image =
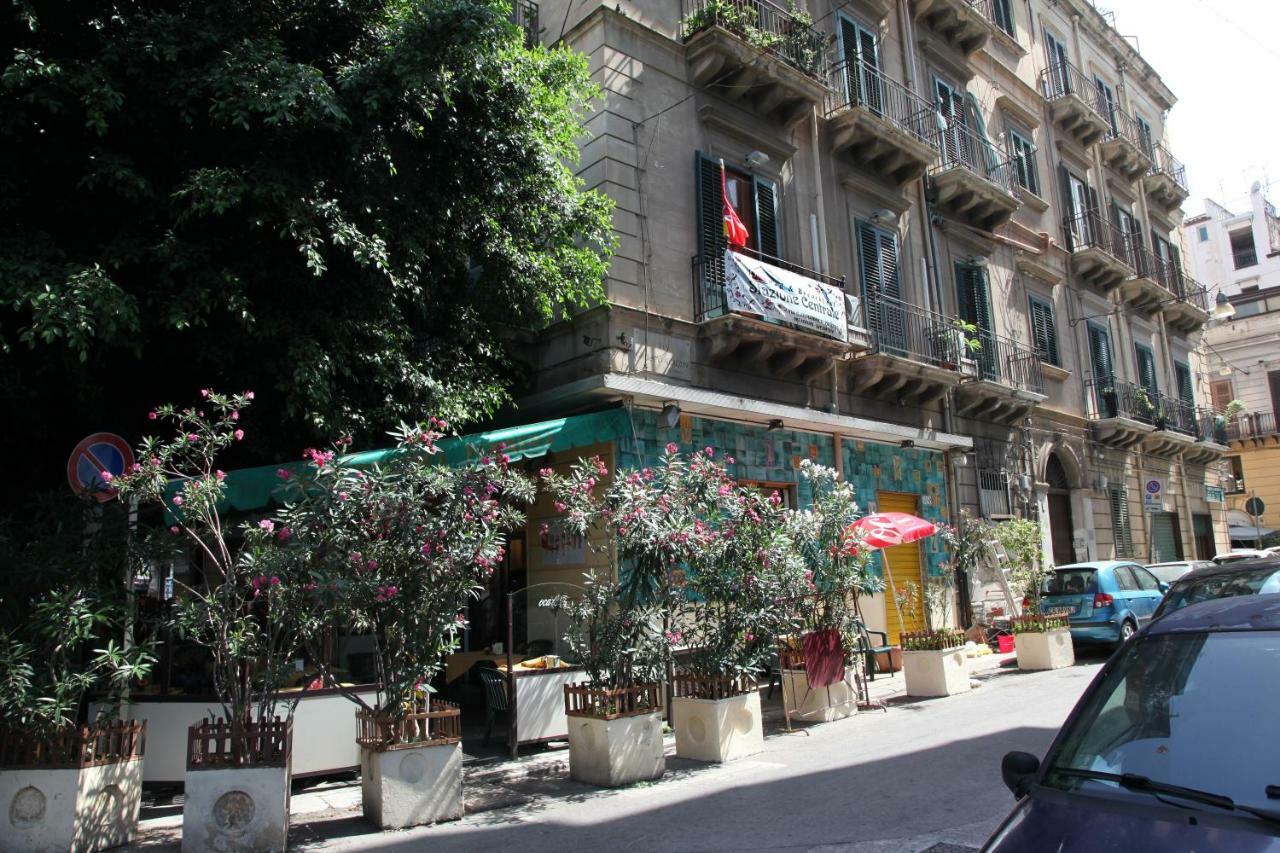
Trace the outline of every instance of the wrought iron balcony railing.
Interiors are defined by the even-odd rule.
[[[695,321],[699,322],[725,315],[728,311],[725,298],[725,257],[723,253],[714,255],[696,256],[692,257],[692,266],[695,307]],[[845,279],[832,277],[790,262],[748,249],[734,250],[775,267],[789,271],[845,292]],[[847,317],[848,326],[858,328],[865,327],[863,310],[860,305],[856,315]]]
[[[1008,386],[1016,389],[1039,394],[1044,394],[1043,378],[1039,354],[1014,340],[1000,336],[985,330],[979,330],[973,337],[978,341],[979,347],[969,354],[976,361],[979,378]]]
[[[1199,438],[1197,413],[1194,404],[1179,398],[1161,394],[1159,398],[1159,408],[1157,420],[1157,426],[1166,430]]]
[[[533,0],[513,0],[512,22],[523,30],[526,47],[532,47],[539,42],[540,27],[539,22],[539,5]]]
[[[1093,81],[1077,67],[1067,62],[1056,62],[1043,70],[1040,75],[1041,91],[1045,99],[1051,102],[1073,95],[1079,98],[1095,113],[1110,124],[1109,111]]]
[[[1073,251],[1080,251],[1087,248],[1101,249],[1130,267],[1134,266],[1130,236],[1123,233],[1116,225],[1095,210],[1083,213],[1066,220],[1065,224],[1071,239]]]
[[[941,368],[956,370],[968,369],[976,372],[976,365],[967,344],[964,332],[945,316],[882,294],[871,292],[864,296],[864,310],[873,351]]]
[[[1229,441],[1233,441],[1266,437],[1280,435],[1280,429],[1277,425],[1277,420],[1275,412],[1252,412],[1236,415],[1226,423],[1226,434]]]
[[[1094,420],[1103,420],[1115,418],[1124,418],[1155,426],[1158,403],[1149,390],[1142,386],[1131,382],[1110,378],[1090,380],[1087,384],[1088,416]]]
[[[1109,108],[1109,122],[1110,128],[1106,135],[1106,139],[1123,139],[1137,147],[1149,156],[1152,145],[1151,140],[1143,125],[1139,124],[1135,118],[1126,113],[1118,107]]]
[[[752,46],[779,57],[793,67],[820,80],[826,67],[826,40],[820,32],[799,20],[785,9],[767,0],[682,0],[682,27],[684,40],[709,27],[717,26],[733,33]]]
[[[1197,410],[1198,434],[1201,440],[1215,442],[1226,446],[1230,440],[1228,436],[1228,425],[1225,416],[1211,409],[1201,408]]]
[[[941,159],[938,170],[943,171],[955,167],[963,168],[983,178],[1009,195],[1013,195],[1015,162],[1011,160],[1000,160],[996,149],[985,139],[957,120],[952,120],[945,129],[939,130]]]
[[[1189,191],[1187,183],[1185,168],[1183,164],[1173,156],[1163,144],[1157,143],[1151,145],[1148,153],[1151,157],[1153,163],[1149,174],[1163,174],[1169,176],[1184,193]]]
[[[881,70],[866,62],[846,61],[834,65],[828,77],[833,91],[828,97],[826,112],[828,116],[842,109],[853,107],[864,107],[910,136],[933,147],[937,148],[937,130],[936,107],[885,75]]]
[[[1178,269],[1177,274],[1178,289],[1174,292],[1179,298],[1207,314],[1210,310],[1210,303],[1207,288]]]

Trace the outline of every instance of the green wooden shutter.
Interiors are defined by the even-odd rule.
[[[905,345],[905,320],[901,306],[901,288],[899,275],[897,237],[895,233],[878,229],[865,222],[858,222],[857,227],[859,265],[861,274],[865,309],[869,327],[877,332],[881,345],[894,349],[902,349]]]
[[[980,331],[991,332],[992,328],[991,315],[987,289],[986,268],[957,262],[955,266],[955,275],[958,291],[958,299],[962,319],[978,327]]]
[[[1149,394],[1154,395],[1158,393],[1158,386],[1153,351],[1148,347],[1141,344],[1135,344],[1135,348],[1139,378],[1139,383],[1147,390]]]
[[[757,243],[758,249],[762,254],[777,258],[781,256],[776,185],[771,181],[758,177],[753,178],[756,211]]]
[[[1030,300],[1030,314],[1032,329],[1032,336],[1041,360],[1056,366],[1060,364],[1052,304],[1032,296]]]
[[[1180,400],[1192,406],[1195,404],[1192,377],[1189,365],[1182,363],[1175,362],[1175,372],[1177,384],[1177,390]]]
[[[1126,489],[1122,486],[1112,486],[1109,491],[1110,512],[1115,545],[1115,558],[1127,557],[1131,558],[1133,549]]]
[[[1080,212],[1074,210],[1074,205],[1069,172],[1065,164],[1059,164],[1058,172],[1062,196],[1063,236],[1066,250],[1070,252],[1074,250],[1074,236],[1072,226],[1072,221]]]
[[[1091,322],[1087,325],[1094,379],[1101,384],[1109,383],[1114,375],[1113,362],[1108,329],[1099,325]]]
[[[698,252],[702,263],[705,306],[704,311],[715,308],[710,302],[717,298],[723,303],[724,255],[728,245],[724,232],[723,207],[720,166],[718,162],[699,153],[697,157],[697,194]],[[721,289],[718,295],[712,292],[717,286]]]

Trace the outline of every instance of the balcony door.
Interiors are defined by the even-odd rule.
[[[1044,33],[1049,72],[1050,92],[1045,94],[1049,97],[1054,98],[1071,93],[1071,85],[1070,76],[1068,72],[1070,65],[1069,59],[1065,43],[1046,29]]]
[[[954,268],[960,317],[963,321],[976,327],[980,346],[975,354],[981,378],[993,381],[1000,380],[999,361],[993,328],[988,289],[987,271],[983,266],[961,263],[956,263]]]
[[[867,222],[859,221],[856,226],[859,264],[867,322],[880,350],[906,355],[909,351],[907,336],[907,320],[902,298],[899,265],[899,250],[896,233],[875,227]]]
[[[1113,358],[1108,329],[1100,324],[1088,321],[1087,326],[1094,387],[1095,403],[1100,418],[1113,418],[1119,415],[1114,382]]]
[[[839,44],[839,55],[843,63],[843,83],[849,104],[864,104],[878,115],[883,114],[884,94],[879,71],[880,67],[879,46],[875,33],[841,12],[839,16],[838,40]]]
[[[1112,135],[1118,135],[1118,130],[1116,114],[1116,104],[1114,90],[1102,78],[1095,76],[1095,86],[1098,92],[1100,105],[1104,111],[1110,126]]]
[[[1097,222],[1098,202],[1097,192],[1085,181],[1069,170],[1064,164],[1059,167],[1060,184],[1069,205],[1065,231],[1073,249],[1079,246],[1096,246],[1100,223]]]
[[[963,92],[940,78],[935,78],[935,97],[937,105],[943,152],[948,165],[973,162],[972,154],[965,130],[967,121]]]
[[[1134,118],[1138,129],[1139,139],[1141,145],[1144,151],[1149,157],[1153,156],[1153,138],[1152,129],[1149,122],[1139,114],[1135,114]]]
[[[724,310],[725,253],[728,247],[724,226],[724,213],[719,160],[698,153],[696,162],[698,258],[696,262],[697,314],[701,317],[719,316]],[[779,257],[780,247],[777,186],[767,179],[727,167],[724,184],[731,203],[748,231],[747,251],[765,256],[766,261]]]

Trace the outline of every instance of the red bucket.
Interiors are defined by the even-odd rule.
[[[1015,651],[1014,635],[1002,634],[997,637],[999,653],[1009,653]]]

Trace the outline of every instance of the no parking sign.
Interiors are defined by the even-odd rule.
[[[134,462],[134,457],[127,440],[115,434],[100,432],[88,436],[79,442],[73,450],[67,462],[67,477],[72,489],[78,493],[90,493],[101,502],[113,499],[117,493],[103,477],[103,472],[110,474],[112,479],[121,475],[131,468]]]

